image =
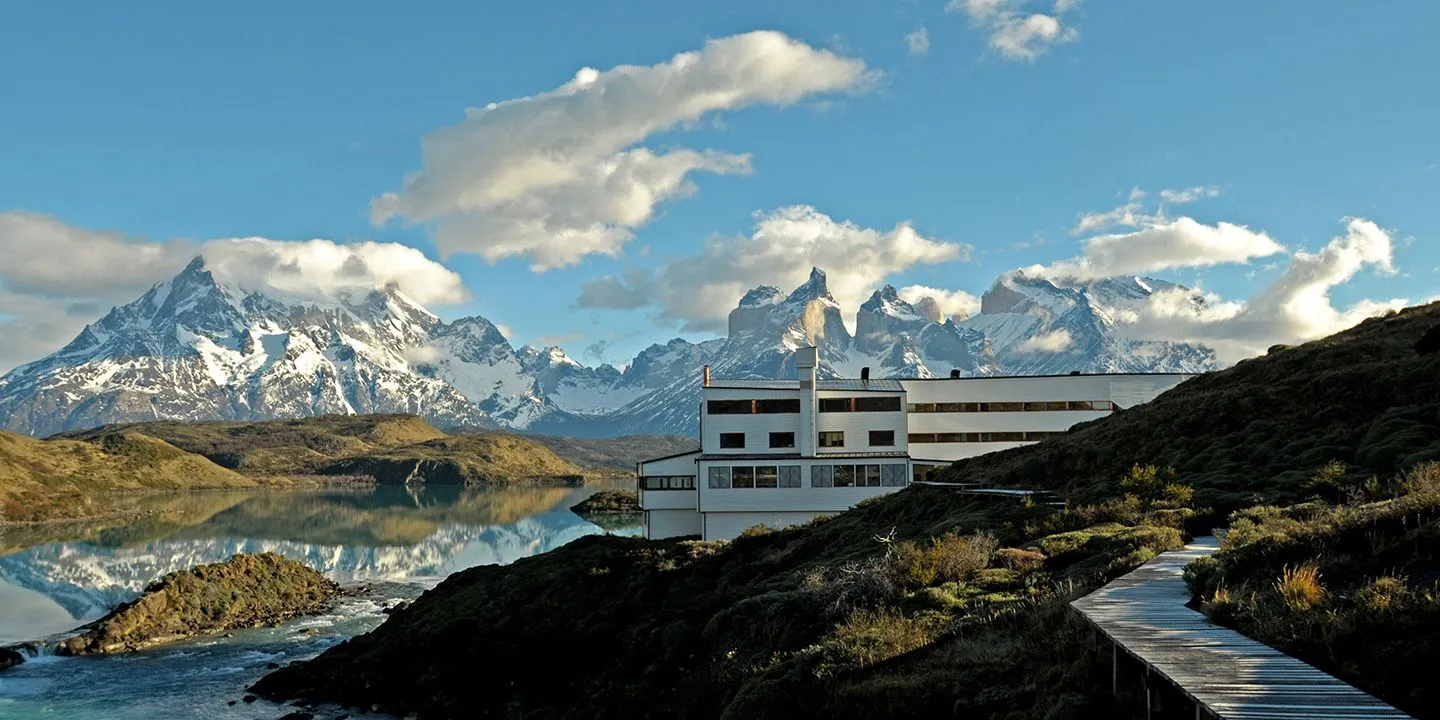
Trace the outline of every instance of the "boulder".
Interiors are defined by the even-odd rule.
[[[0,672],[19,665],[25,662],[25,655],[18,651],[12,648],[0,648]]]
[[[235,555],[231,560],[172,573],[149,586],[137,600],[122,605],[103,618],[85,627],[83,633],[60,643],[55,652],[61,655],[93,655],[132,651],[160,643],[235,629],[275,626],[297,616],[314,614],[327,610],[341,591],[338,585],[307,566],[273,553]]]

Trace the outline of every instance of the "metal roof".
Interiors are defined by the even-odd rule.
[[[817,379],[817,390],[826,391],[840,391],[903,392],[904,388],[900,381],[895,379],[873,379],[869,380],[851,379]],[[709,389],[752,389],[799,390],[798,380],[750,379],[712,379]]]

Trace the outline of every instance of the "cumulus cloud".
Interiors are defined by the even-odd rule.
[[[248,291],[260,290],[312,299],[335,299],[347,292],[363,291],[394,284],[408,296],[424,305],[463,301],[468,295],[459,276],[413,248],[394,244],[366,243],[340,244],[325,240],[289,242],[258,238],[222,239],[200,242],[184,240],[156,241],[71,226],[53,217],[21,211],[0,213],[0,315],[0,372],[51,353],[110,308],[134,300],[156,283],[177,274],[196,254],[204,254],[207,266],[219,281],[234,284]]]
[[[1078,234],[1120,228],[1133,228],[1131,232],[1114,232],[1095,236],[1083,241],[1080,256],[1048,265],[1026,268],[1027,272],[1063,280],[1086,281],[1116,276],[1245,262],[1283,252],[1285,248],[1265,233],[1227,222],[1208,225],[1183,216],[1172,219],[1167,215],[1169,207],[1219,195],[1219,188],[1205,187],[1161,190],[1155,211],[1148,210],[1145,203],[1146,193],[1138,187],[1130,190],[1125,203],[1111,210],[1082,215],[1071,233]]]
[[[758,31],[709,41],[703,48],[652,66],[621,65],[605,71],[585,67],[569,82],[552,91],[468,110],[462,123],[428,133],[422,141],[422,169],[406,178],[401,191],[384,194],[372,201],[372,220],[378,224],[397,216],[410,223],[435,223],[435,240],[442,253],[476,253],[491,263],[509,257],[526,257],[537,271],[575,264],[590,254],[617,256],[638,227],[648,222],[662,202],[694,192],[690,177],[694,172],[749,173],[749,155],[687,149],[659,151],[638,145],[654,134],[693,125],[709,114],[757,105],[788,106],[815,94],[862,89],[873,76],[862,61],[813,47],[778,32]]]
[[[979,298],[962,290],[947,290],[918,285],[912,285],[900,289],[898,293],[902,299],[916,306],[926,318],[939,322],[946,316],[952,316],[958,319],[965,319],[980,311],[981,302]]]
[[[1223,362],[1233,362],[1262,353],[1272,344],[1305,342],[1344,330],[1367,318],[1408,304],[1405,299],[1362,300],[1343,308],[1336,308],[1330,294],[1332,289],[1348,282],[1367,267],[1382,274],[1394,274],[1393,236],[1368,219],[1345,218],[1345,234],[1335,237],[1319,252],[1297,251],[1292,255],[1288,269],[1270,285],[1246,301],[1225,301],[1211,294],[1198,304],[1193,293],[1178,291],[1154,294],[1140,311],[1123,313],[1119,319],[1136,338],[1200,343],[1214,349]]]
[[[633,270],[622,277],[607,276],[585,283],[577,301],[578,306],[623,309],[654,307],[656,320],[678,322],[687,331],[723,331],[728,314],[745,292],[761,284],[790,289],[804,283],[812,266],[826,269],[829,290],[844,309],[856,309],[887,277],[913,266],[969,259],[970,247],[923,237],[909,222],[902,222],[887,230],[862,227],[847,221],[837,221],[808,205],[785,207],[759,217],[749,237],[709,239],[699,254],[678,259],[656,270]]]
[[[946,8],[948,12],[964,13],[973,25],[986,34],[988,49],[1007,59],[1024,62],[1033,62],[1055,45],[1074,41],[1079,38],[1079,30],[1064,22],[1064,16],[1078,4],[1078,0],[1057,0],[1043,12],[1033,10],[1034,3],[1023,0],[950,0]]]
[[[927,54],[930,48],[930,41],[927,28],[922,25],[914,31],[905,35],[904,40],[907,46],[909,53],[913,56],[917,56]]]
[[[1246,262],[1254,258],[1271,256],[1285,249],[1265,233],[1226,222],[1207,225],[1186,217],[1147,225],[1135,232],[1095,236],[1083,242],[1081,257],[1026,269],[1028,273],[1081,281],[1183,268]]]
[[[1027,353],[1059,353],[1064,352],[1070,348],[1073,340],[1070,332],[1063,328],[1028,338],[1015,346],[1018,352]]]

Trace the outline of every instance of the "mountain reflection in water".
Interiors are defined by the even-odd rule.
[[[12,596],[36,594],[62,607],[74,626],[101,616],[116,604],[135,598],[145,586],[167,573],[227,559],[236,553],[272,551],[307,564],[340,582],[381,580],[430,585],[458,570],[477,565],[509,562],[555,548],[579,537],[604,531],[572,514],[567,508],[595,490],[564,487],[477,489],[441,486],[429,488],[381,487],[373,490],[324,492],[205,493],[144,498],[153,514],[138,522],[44,528],[8,533],[0,547],[0,584]],[[0,617],[0,642],[33,639],[34,626],[18,627]],[[616,534],[638,535],[639,526],[612,529]]]

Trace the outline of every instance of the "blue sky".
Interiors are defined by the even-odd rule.
[[[1392,240],[1393,274],[1371,261],[1329,290],[1339,312],[1364,299],[1423,301],[1440,293],[1440,140],[1437,135],[1440,4],[1423,0],[1348,2],[979,2],[842,0],[825,2],[674,3],[262,2],[8,3],[0,12],[0,211],[35,213],[86,231],[114,231],[133,244],[236,237],[392,242],[413,246],[459,274],[471,298],[433,307],[444,317],[478,313],[513,329],[515,342],[560,341],[574,355],[605,339],[604,359],[620,363],[644,345],[715,321],[662,289],[667,265],[735,259],[737,251],[696,260],[707,242],[733,245],[766,215],[797,204],[884,235],[906,220],[923,237],[964,251],[878,271],[885,282],[981,294],[1001,271],[1082,257],[1089,234],[1070,233],[1081,216],[1122,206],[1135,186],[1148,192],[1141,208],[1152,220],[1103,232],[1136,233],[1184,215],[1207,227],[1230,222],[1269,237],[1285,251],[1242,262],[1188,267],[1175,260],[1149,274],[1197,286],[1233,303],[1253,298],[1285,273],[1296,250],[1316,251],[1346,232],[1345,216],[1372,220]],[[474,224],[451,226],[462,249],[443,254],[435,239],[450,217],[372,223],[371,202],[423,168],[421,138],[462,122],[465,109],[554,91],[587,67],[604,73],[618,65],[653,66],[717,40],[756,30],[775,30],[814,52],[864,66],[856,77],[805,91],[782,107],[762,100],[720,109],[617,147],[748,154],[749,172],[690,171],[691,192],[657,202],[614,255],[585,254],[564,267],[535,273],[533,253],[484,260]],[[37,298],[69,301],[74,315],[119,301],[128,287],[84,304],[84,287],[22,292],[19,256],[35,249],[0,236],[0,322],[40,324]],[[586,281],[659,271],[643,289],[627,282],[635,308],[576,307]],[[1023,47],[1037,56],[1015,58],[994,44],[1007,20],[1052,17],[1061,31]],[[1212,188],[1216,195],[1154,215],[1161,189]],[[493,154],[452,158],[459,171],[494,172]],[[929,50],[916,54],[905,37],[924,27]],[[737,287],[729,284],[701,297],[712,306]],[[42,323],[56,333],[73,331],[57,316]],[[666,100],[637,98],[642,113]]]

